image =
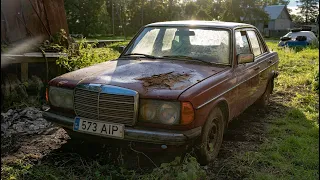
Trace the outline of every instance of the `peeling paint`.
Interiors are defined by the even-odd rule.
[[[137,78],[137,80],[139,80],[143,81],[143,86],[148,88],[149,87],[156,87],[163,88],[163,87],[171,89],[175,87],[178,84],[182,82],[188,81],[188,79],[190,76],[191,75],[186,73],[184,74],[176,73],[172,71],[172,72],[154,75],[150,77]],[[181,90],[181,85],[180,88]]]

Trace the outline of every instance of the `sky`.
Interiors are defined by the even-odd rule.
[[[290,2],[287,7],[291,9],[292,9],[292,13],[295,14],[299,13],[298,12],[298,11],[297,7],[298,9],[297,5],[296,0],[290,0]]]

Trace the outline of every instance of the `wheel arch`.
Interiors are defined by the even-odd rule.
[[[216,107],[219,107],[221,110],[224,116],[225,125],[225,129],[228,125],[229,119],[229,112],[230,114],[229,109],[229,107],[228,102],[224,99],[220,100],[217,104]]]
[[[212,103],[211,103],[209,108],[210,110],[207,116],[207,121],[209,117],[211,112],[217,107],[220,108],[224,116],[225,126],[226,128],[228,125],[230,114],[230,110],[228,101],[224,98],[220,98],[218,99]]]
[[[271,83],[272,87],[271,85],[271,95],[274,89],[274,82],[275,78],[277,78],[279,73],[277,72],[279,71],[272,70],[269,76],[267,85],[266,86],[267,89],[269,83]],[[266,92],[266,89],[265,90]]]

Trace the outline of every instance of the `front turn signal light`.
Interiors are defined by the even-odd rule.
[[[189,102],[182,102],[181,107],[181,124],[184,125],[190,124],[194,119],[194,110],[192,104]]]

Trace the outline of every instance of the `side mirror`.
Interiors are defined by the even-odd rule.
[[[124,50],[126,46],[119,46],[118,49],[119,53],[122,53]]]
[[[249,63],[254,61],[254,55],[252,54],[238,54],[237,56],[238,64],[240,64]]]

